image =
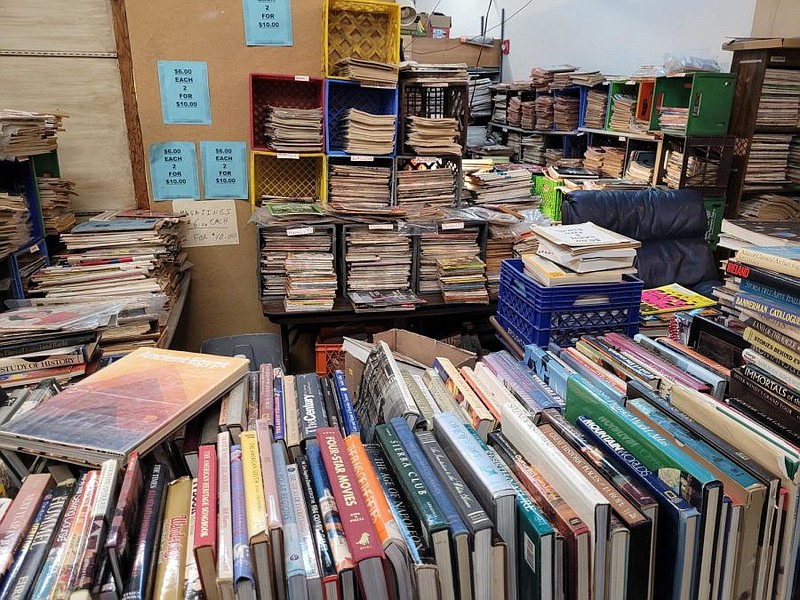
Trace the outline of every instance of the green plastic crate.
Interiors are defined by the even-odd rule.
[[[562,182],[542,176],[538,176],[542,179],[536,182],[536,186],[539,190],[535,193],[541,197],[540,211],[553,221],[561,222],[561,206],[563,198],[563,193],[557,188]]]
[[[705,238],[707,242],[711,245],[712,249],[716,249],[719,240],[726,202],[726,197],[708,197],[704,199],[704,205],[708,219],[708,227]]]
[[[680,77],[661,77],[657,79],[654,94],[654,109],[651,114],[650,123],[650,131],[660,131],[659,120],[659,110],[661,106],[689,108],[688,120],[685,135],[706,136],[727,135],[736,81],[736,75],[732,73],[696,73]]]

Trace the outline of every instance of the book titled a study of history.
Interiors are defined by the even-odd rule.
[[[18,419],[0,428],[0,447],[84,464],[97,465],[110,458],[125,462],[133,451],[143,454],[162,441],[164,437],[199,413],[247,373],[249,362],[243,358],[231,358],[159,349],[141,348],[42,403]]]

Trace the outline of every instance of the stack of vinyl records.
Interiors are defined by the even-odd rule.
[[[410,282],[412,263],[412,249],[411,238],[408,233],[400,231],[393,224],[392,229],[377,229],[366,227],[353,227],[346,232],[345,245],[346,277],[346,288],[348,292],[367,292],[375,290],[406,290],[410,288]]]
[[[686,107],[676,107],[662,106],[659,112],[658,119],[660,129],[667,133],[675,133],[682,134],[686,132],[689,114],[689,109]]]
[[[796,127],[800,121],[800,72],[784,69],[766,68],[757,112],[756,127],[766,126],[781,127]]]
[[[334,66],[333,71],[333,75],[359,81],[363,84],[390,87],[395,87],[398,80],[398,65],[349,57],[338,61]]]
[[[522,113],[522,99],[518,96],[512,96],[508,102],[507,115],[507,124],[514,127],[521,127]]]
[[[57,132],[62,131],[61,122],[63,115],[53,114],[43,114],[32,112],[8,109],[0,109],[0,160],[10,160],[48,153],[57,148]]]
[[[634,150],[630,155],[628,167],[625,174],[625,178],[646,183],[652,182],[656,157],[654,151]]]
[[[291,254],[294,260],[298,260],[302,254],[310,254],[314,255],[330,253],[334,250],[333,243],[332,230],[328,229],[314,228],[311,233],[304,232],[297,236],[294,232],[301,228],[289,229],[285,226],[273,226],[261,228],[261,245],[260,268],[262,286],[261,295],[266,301],[283,303],[286,296],[287,280],[287,271],[286,264],[287,258]]]
[[[578,96],[571,96],[563,94],[559,94],[555,96],[554,111],[555,131],[573,131],[578,128],[580,115],[579,116],[580,102]]]
[[[427,160],[423,158],[416,158],[396,173],[397,182],[396,189],[397,205],[411,212],[415,212],[429,206],[440,207],[450,207],[455,203],[456,195],[456,175],[448,166],[439,164],[435,159]]]
[[[535,101],[537,130],[544,131],[552,130],[554,125],[554,108],[555,100],[552,95],[540,95]]]
[[[793,137],[790,147],[788,158],[787,171],[787,178],[794,183],[800,183],[800,137]]]
[[[757,189],[758,185],[771,184],[779,184],[788,182],[787,175],[788,159],[792,135],[774,134],[755,134],[752,139],[745,178],[745,188],[752,187]]]
[[[345,149],[347,153],[358,155],[381,155],[392,154],[394,150],[396,126],[396,115],[374,115],[351,107],[344,120],[345,138]]]
[[[762,194],[754,196],[746,196],[741,200],[739,208],[739,218],[759,221],[794,221],[800,218],[800,198],[776,194]]]
[[[440,292],[438,261],[442,259],[473,259],[481,254],[478,242],[479,229],[467,226],[463,229],[451,230],[440,230],[436,233],[424,232],[419,236],[419,283],[418,290],[420,294],[430,294]]]
[[[338,286],[338,282],[334,266],[334,257],[332,253],[301,252],[288,254],[285,262],[286,276],[286,294],[284,305],[287,312],[293,312],[306,311],[310,312],[332,310]]]
[[[11,194],[4,192],[0,192],[0,258],[3,258],[29,241],[31,234],[30,212],[25,197]]]
[[[76,224],[74,212],[72,210],[72,196],[78,195],[74,190],[74,183],[62,178],[47,176],[37,177],[37,184],[46,233],[52,235],[68,231]]]
[[[557,76],[559,77],[557,85],[561,87],[571,84],[571,77],[568,75],[578,70],[570,65],[558,65],[547,67],[533,67],[531,71],[531,78],[533,85],[537,91],[550,91],[552,83],[553,85]]]
[[[490,116],[491,112],[491,95],[490,91],[492,82],[490,78],[474,78],[469,80],[470,115],[473,117],[483,117]]]
[[[288,108],[268,106],[266,111],[265,134],[267,146],[276,152],[297,153],[306,153],[321,152],[323,148],[323,117],[321,108],[302,109],[298,108]]]
[[[583,164],[585,168],[590,170],[598,174],[601,174],[606,151],[606,149],[602,147],[596,147],[588,146],[585,152]]]
[[[530,201],[531,193],[531,172],[524,168],[507,168],[501,169],[496,167],[488,170],[480,170],[465,176],[465,187],[471,193],[473,202],[477,204],[499,203],[506,204],[518,201]]]
[[[472,257],[443,258],[437,259],[437,267],[440,287],[445,303],[481,303],[485,304],[489,302],[489,296],[487,292],[486,265],[477,255]]]
[[[521,142],[521,162],[545,166],[545,152],[546,136],[541,134],[532,134],[534,135],[524,137]]]
[[[605,121],[608,98],[608,92],[592,89],[588,91],[585,115],[585,128],[605,129]]]
[[[417,155],[462,155],[462,147],[459,141],[458,121],[454,118],[429,118],[410,115],[407,119],[407,138],[406,142]]]
[[[328,204],[334,209],[355,209],[364,210],[381,209],[390,206],[391,200],[392,171],[391,167],[376,167],[352,163],[348,164],[330,164]]]
[[[635,97],[622,94],[617,94],[612,99],[613,103],[611,111],[610,126],[610,130],[621,131],[630,131],[635,109],[636,101]]]
[[[625,158],[625,149],[606,146],[603,147],[604,153],[601,173],[603,177],[607,177],[617,179],[622,178],[623,174]]]

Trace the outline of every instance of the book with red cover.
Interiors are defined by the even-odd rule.
[[[191,542],[195,559],[207,600],[217,600],[221,598],[216,584],[217,564],[216,550],[217,544],[217,467],[216,445],[201,445],[198,452],[197,495],[194,519],[194,537]]]
[[[328,427],[318,429],[316,433],[324,465],[330,481],[334,498],[339,511],[346,539],[359,574],[359,579],[364,595],[371,600],[389,599],[387,583],[385,557],[380,540],[374,527],[353,468],[349,460],[343,439],[338,429]]]
[[[0,578],[6,575],[12,564],[17,548],[26,534],[46,493],[53,485],[52,477],[48,474],[37,474],[28,476],[23,483],[17,495],[0,524]]]

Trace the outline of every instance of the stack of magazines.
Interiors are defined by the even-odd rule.
[[[385,209],[391,205],[391,199],[392,171],[391,167],[378,167],[353,163],[349,164],[330,164],[328,201],[334,210],[366,210]]]
[[[636,97],[621,94],[616,94],[612,100],[611,116],[609,124],[611,130],[627,132],[631,130],[631,124],[633,120],[636,102]]]
[[[10,160],[48,153],[57,148],[57,133],[62,130],[61,125],[62,115],[54,114],[44,114],[8,109],[0,109],[0,160]]]
[[[398,80],[398,65],[349,57],[338,61],[334,66],[333,71],[333,75],[359,81],[364,84],[373,86],[390,87],[395,87]]]
[[[412,160],[396,173],[397,183],[396,189],[397,205],[411,213],[419,212],[427,207],[449,207],[455,203],[457,182],[456,173],[448,166],[442,164],[439,159],[419,157]]]
[[[31,233],[30,214],[25,197],[4,192],[0,192],[0,228],[0,258],[3,258],[23,245],[30,239]]]
[[[345,237],[346,285],[347,291],[366,292],[376,290],[405,290],[410,288],[410,282],[412,263],[412,247],[410,234],[397,230],[399,226],[394,224],[381,224],[370,226],[353,226],[346,231]]]
[[[344,119],[345,141],[345,149],[347,153],[358,155],[385,155],[394,153],[396,122],[396,115],[377,115],[351,108]]]
[[[265,127],[266,142],[268,147],[278,152],[295,153],[308,153],[321,152],[323,148],[323,117],[321,108],[302,109],[298,108],[285,108],[268,106]]]
[[[48,176],[37,177],[37,184],[46,233],[52,235],[69,231],[76,223],[74,214],[72,210],[72,196],[78,195],[74,190],[74,183],[58,177]]]
[[[465,177],[465,185],[472,195],[472,199],[476,204],[499,203],[505,204],[522,201],[530,201],[531,195],[531,174],[526,168],[502,169],[495,167],[490,169],[480,170]]]
[[[304,253],[316,255],[331,253],[333,249],[333,234],[331,229],[325,229],[316,227],[308,228],[297,226],[288,229],[286,225],[263,227],[260,232],[261,238],[260,272],[262,281],[261,292],[262,298],[267,301],[283,303],[286,296],[287,283],[287,269],[286,262],[290,254],[296,262]]]
[[[486,275],[486,264],[477,256],[471,257],[441,258],[437,260],[437,268],[441,293],[446,303],[489,303]]]
[[[433,294],[441,291],[438,266],[438,261],[442,259],[468,259],[472,260],[479,256],[480,252],[478,241],[479,230],[474,227],[469,227],[451,230],[445,229],[446,224],[442,224],[437,232],[423,232],[420,236],[419,279],[418,290],[420,294]]]
[[[555,100],[552,95],[541,95],[535,99],[536,121],[536,129],[542,131],[548,131],[554,128],[554,108]]]
[[[352,291],[348,292],[348,297],[356,313],[371,312],[388,312],[414,310],[417,306],[425,303],[425,301],[412,292],[409,288],[404,289],[363,291]]]
[[[601,129],[605,129],[605,123],[606,109],[608,98],[607,92],[593,89],[588,91],[585,115],[585,127],[590,128]]]
[[[462,147],[459,142],[458,121],[454,118],[428,118],[417,116],[409,116],[407,126],[408,131],[406,143],[418,155],[462,155]]]
[[[301,252],[303,253],[289,253],[286,258],[285,267],[287,276],[286,285],[286,297],[284,301],[284,305],[287,312],[297,312],[304,311],[311,312],[332,310],[338,286],[338,282],[334,266],[334,257],[332,253]]]

